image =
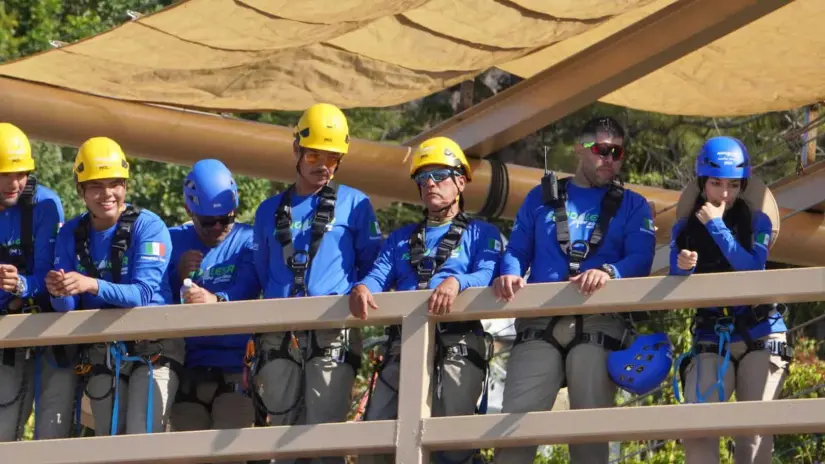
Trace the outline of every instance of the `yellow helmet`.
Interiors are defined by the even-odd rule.
[[[0,123],[0,173],[12,173],[33,171],[35,168],[35,163],[31,153],[31,147],[28,137],[17,127],[9,123]]]
[[[129,165],[121,148],[114,140],[106,137],[94,137],[84,142],[78,151],[75,161],[73,171],[76,177],[76,181],[80,183],[99,179],[116,178],[129,179]]]
[[[348,152],[350,139],[347,120],[342,111],[334,105],[323,103],[318,103],[313,105],[304,112],[296,127],[295,136],[299,146],[312,149],[329,151],[344,154]]]
[[[421,167],[436,165],[457,168],[463,168],[464,174],[469,183],[472,179],[472,174],[470,166],[463,151],[457,143],[446,137],[435,137],[425,141],[413,151],[410,169],[410,175],[413,176]]]

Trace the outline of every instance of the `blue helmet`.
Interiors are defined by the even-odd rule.
[[[196,162],[184,181],[183,191],[186,206],[193,214],[201,216],[221,216],[226,215],[237,209],[239,202],[239,196],[237,186],[230,171],[221,161],[214,159],[207,159]]]
[[[666,333],[657,333],[647,335],[639,335],[630,347],[624,350],[611,352],[608,356],[607,363],[608,373],[615,384],[621,388],[637,395],[644,395],[657,387],[668,377],[673,361],[672,347]]]
[[[751,164],[747,149],[741,141],[735,138],[726,136],[709,138],[702,147],[697,157],[695,173],[697,177],[711,177],[733,179],[746,179],[750,177],[751,171]]]

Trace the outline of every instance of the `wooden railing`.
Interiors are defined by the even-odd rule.
[[[59,314],[13,315],[0,317],[0,348],[140,339],[392,324],[403,323],[399,410],[398,421],[385,421],[201,431],[0,443],[0,460],[10,463],[192,463],[396,452],[396,463],[424,464],[433,450],[544,444],[770,433],[775,434],[825,432],[825,399],[658,406],[435,418],[429,417],[434,323],[442,321],[619,312],[639,310],[660,310],[728,304],[786,303],[825,300],[825,267],[787,270],[697,275],[689,277],[653,277],[612,281],[593,296],[583,297],[568,283],[527,285],[510,304],[496,300],[489,288],[470,288],[457,298],[451,315],[436,317],[426,314],[427,291],[389,293],[374,295],[380,310],[372,311],[367,322],[350,317],[346,297],[324,297],[138,308],[125,310],[90,310]]]

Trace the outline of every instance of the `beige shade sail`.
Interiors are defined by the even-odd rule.
[[[91,38],[0,66],[0,74],[101,96],[193,108],[227,111],[299,110],[321,100],[345,107],[380,107],[404,103],[449,87],[493,66],[523,77],[530,77],[670,5],[677,0],[511,0],[351,0],[291,2],[283,0],[188,0]],[[825,55],[825,35],[816,33],[825,15],[825,0],[798,0],[602,98],[606,102],[663,113],[706,115],[740,115],[792,108],[825,99],[825,68],[816,58]]]

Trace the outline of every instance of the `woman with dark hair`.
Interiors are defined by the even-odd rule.
[[[767,261],[773,225],[771,220],[764,212],[752,209],[743,198],[751,173],[751,165],[747,150],[742,142],[732,137],[713,137],[704,144],[697,158],[696,173],[699,192],[691,215],[676,222],[672,231],[670,273],[676,275],[722,272],[763,270]],[[726,402],[735,390],[738,401],[773,400],[779,395],[792,353],[786,342],[786,324],[774,305],[744,306],[698,308],[693,321],[693,344],[691,350],[677,360],[687,403]],[[735,436],[735,464],[771,462],[773,436]],[[687,464],[719,462],[719,444],[717,438],[684,439]],[[678,381],[674,375],[674,386],[678,396]]]

